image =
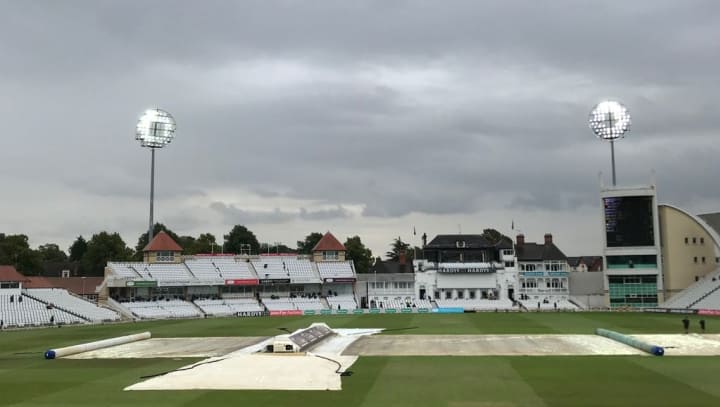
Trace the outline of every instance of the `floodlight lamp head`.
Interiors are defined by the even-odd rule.
[[[611,101],[607,100],[597,104],[589,114],[589,126],[598,138],[605,140],[614,140],[623,137],[628,130],[631,124],[631,117],[626,107],[617,101]]]
[[[173,140],[176,128],[176,124],[172,115],[166,111],[157,108],[153,108],[145,111],[138,121],[136,129],[136,138],[140,143],[142,147],[157,148],[161,148],[168,144]]]

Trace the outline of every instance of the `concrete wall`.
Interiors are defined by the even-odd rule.
[[[569,280],[570,296],[604,295],[604,277],[602,272],[569,272]]]
[[[719,255],[719,251],[710,231],[702,221],[678,208],[661,204],[659,208],[662,252],[663,260],[663,274],[666,299],[670,298],[694,283],[696,277],[703,277],[717,268],[716,259]],[[687,237],[688,243],[684,242]],[[705,262],[701,261],[705,257]]]

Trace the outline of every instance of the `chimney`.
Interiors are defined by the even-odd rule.
[[[547,245],[552,244],[553,242],[552,234],[548,233],[547,232],[544,236],[544,244]]]
[[[523,234],[518,234],[516,237],[516,246],[523,246],[525,242]]]
[[[406,253],[403,251],[398,255],[399,272],[402,273],[406,272]]]

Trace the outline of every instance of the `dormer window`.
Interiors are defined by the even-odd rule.
[[[339,258],[338,251],[323,251],[323,260],[338,260]]]
[[[158,251],[156,254],[156,262],[174,262],[175,258],[175,253],[171,251]]]

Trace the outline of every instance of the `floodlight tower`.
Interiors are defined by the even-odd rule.
[[[173,140],[176,128],[176,124],[172,115],[166,111],[156,108],[152,108],[145,111],[138,121],[136,128],[136,138],[140,143],[142,147],[150,148],[151,152],[151,169],[150,192],[150,207],[148,237],[148,243],[152,240],[153,235],[154,174],[155,162],[155,150],[163,147],[168,144]]]
[[[615,158],[614,149],[614,140],[624,137],[624,134],[628,131],[631,124],[631,118],[629,113],[625,106],[618,102],[609,100],[601,102],[595,106],[589,115],[589,126],[598,138],[610,141],[611,149],[612,181],[613,186],[616,186]]]

